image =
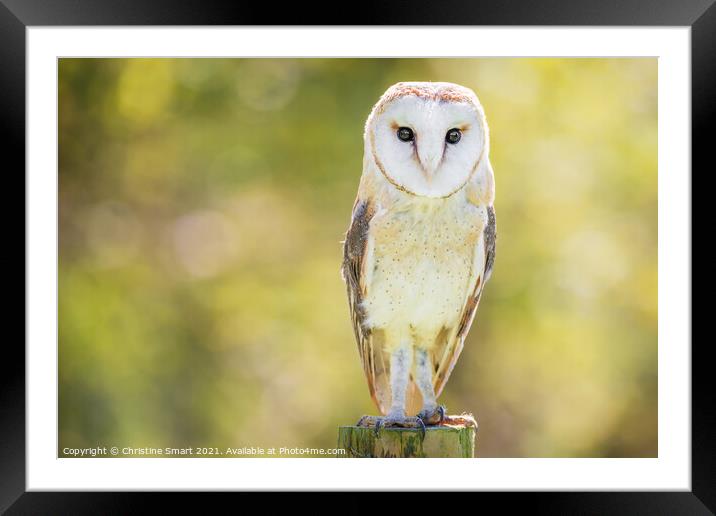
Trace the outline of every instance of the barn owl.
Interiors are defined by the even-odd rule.
[[[489,132],[482,107],[474,91],[456,84],[435,82],[401,82],[390,87],[374,106],[365,124],[363,170],[345,241],[342,274],[346,284],[356,340],[371,396],[382,415],[373,420],[379,426],[418,427],[443,422],[446,409],[436,403],[458,359],[494,262],[496,234],[493,173],[489,159]]]

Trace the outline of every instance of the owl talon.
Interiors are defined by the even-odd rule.
[[[421,442],[423,442],[425,438],[426,434],[426,426],[424,422],[421,418],[417,417],[416,419],[419,424],[421,436]]]
[[[446,409],[443,405],[439,405],[432,410],[423,410],[418,414],[418,418],[420,418],[425,424],[430,425],[438,425],[442,424],[445,420],[446,416]]]

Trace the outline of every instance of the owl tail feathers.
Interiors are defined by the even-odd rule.
[[[423,404],[423,398],[421,393],[416,383],[411,380],[408,385],[406,396],[406,407],[405,405],[406,414],[410,416],[414,416],[418,414],[422,408]]]
[[[391,405],[390,385],[388,380],[387,375],[380,375],[376,384],[377,392],[371,392],[372,398],[381,415],[387,415]],[[405,407],[406,415],[411,416],[416,416],[422,408],[423,404],[423,399],[417,384],[411,379],[408,384],[406,392],[406,400]]]

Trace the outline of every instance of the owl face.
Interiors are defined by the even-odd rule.
[[[373,160],[378,169],[393,186],[415,195],[436,198],[446,197],[462,188],[472,176],[481,161],[487,153],[488,141],[487,128],[482,109],[476,96],[471,90],[451,83],[399,83],[389,88],[373,109],[366,125],[365,139],[367,157]]]

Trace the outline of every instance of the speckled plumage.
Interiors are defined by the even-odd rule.
[[[360,354],[371,394],[381,413],[394,416],[431,411],[454,366],[473,318],[494,259],[495,250],[494,181],[488,155],[489,138],[482,108],[473,92],[463,87],[446,83],[400,83],[388,89],[373,109],[366,124],[364,168],[350,226],[345,239],[343,271]],[[412,148],[393,139],[396,127],[411,127],[416,132]],[[446,145],[443,134],[452,127],[461,127],[462,140],[456,145]]]

